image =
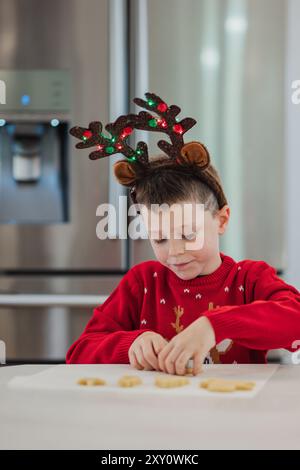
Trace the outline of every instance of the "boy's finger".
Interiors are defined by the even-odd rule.
[[[164,347],[167,343],[163,338],[156,336],[158,337],[153,337],[152,342],[153,348],[156,355],[158,355],[160,352]]]
[[[185,375],[186,373],[186,367],[189,360],[191,356],[191,353],[186,351],[184,351],[180,354],[179,354],[176,360],[175,365],[175,373],[178,375]]]
[[[177,345],[178,346],[174,345],[173,346],[167,357],[165,358],[164,365],[167,372],[167,373],[171,374],[175,374],[175,364],[182,352],[182,350],[181,346]]]
[[[136,356],[138,361],[145,369],[152,370],[152,368],[151,364],[147,361],[145,357],[141,346],[139,346],[135,351]]]
[[[200,353],[196,353],[193,358],[194,360],[194,365],[193,374],[196,375],[202,372],[202,367],[205,355],[201,355]]]
[[[130,361],[131,365],[139,370],[143,370],[144,369],[142,365],[140,364],[139,363],[136,356],[134,351],[131,351],[129,354]]]
[[[153,367],[151,368],[157,369],[158,365],[158,361],[153,347],[152,342],[147,343],[149,344],[143,346],[142,349],[145,360]]]
[[[174,349],[173,348],[165,359],[164,363],[165,371],[170,374],[175,374],[175,365],[178,355],[178,351]]]
[[[165,360],[168,355],[172,349],[172,344],[171,346],[169,342],[168,344],[165,345],[159,353],[158,356],[158,363],[159,367],[162,371],[166,372],[165,367]]]

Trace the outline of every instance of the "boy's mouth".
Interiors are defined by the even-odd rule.
[[[192,262],[190,260],[189,262],[174,264],[172,265],[175,266],[177,268],[182,268],[186,266]]]

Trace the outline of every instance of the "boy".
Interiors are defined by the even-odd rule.
[[[154,130],[154,118],[149,114],[122,116],[113,124],[106,127],[117,141],[115,149],[121,151],[128,159],[114,163],[115,175],[120,183],[131,187],[132,200],[142,207],[142,215],[147,226],[150,240],[157,261],[146,261],[131,268],[104,304],[96,308],[83,333],[68,350],[66,363],[130,363],[135,369],[160,370],[170,374],[185,375],[187,362],[192,358],[194,362],[193,374],[199,374],[203,362],[222,363],[265,363],[268,349],[286,348],[294,353],[300,337],[300,294],[296,288],[287,284],[276,275],[275,269],[263,261],[244,260],[239,262],[219,251],[219,236],[224,233],[229,222],[230,212],[218,173],[211,164],[209,154],[204,145],[198,142],[183,144],[182,135],[194,124],[194,120],[187,118],[178,123],[175,117],[180,108],[167,106],[157,95],[147,93],[147,102],[135,98],[136,103],[152,111],[155,102],[155,111],[162,118],[156,122],[161,132],[165,132],[170,136],[172,145],[161,140],[158,146],[168,154],[149,162],[145,143],[139,143],[133,157],[124,139],[125,129],[132,128]],[[180,208],[189,207],[193,215],[185,227],[171,217],[170,208],[175,204]],[[93,122],[90,126],[91,145],[99,144],[100,158],[112,152],[105,146],[104,137],[99,138],[99,130]],[[149,216],[151,220],[161,216],[162,226],[168,228],[167,236],[158,226],[148,228]],[[80,138],[87,131],[80,128],[72,128],[71,133]],[[199,205],[204,209],[199,221],[196,216]],[[157,213],[155,204],[159,206],[163,204],[164,210]],[[77,144],[79,148],[90,145],[86,143]],[[98,158],[95,151],[91,158]]]

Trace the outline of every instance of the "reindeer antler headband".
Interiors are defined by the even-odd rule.
[[[170,137],[171,143],[160,139],[157,145],[169,158],[170,163],[177,165],[193,167],[195,175],[210,187],[216,196],[220,209],[227,203],[218,174],[210,162],[209,152],[203,144],[199,142],[184,143],[183,135],[196,124],[196,120],[188,117],[179,121],[177,117],[181,110],[178,106],[174,105],[169,106],[158,96],[152,93],[145,93],[146,101],[139,98],[133,100],[137,105],[152,112],[156,113],[159,117],[154,116],[147,111],[140,111],[138,115],[134,114],[123,115],[117,118],[115,122],[106,125],[105,129],[110,133],[110,137],[105,136],[102,131],[102,124],[98,121],[91,122],[88,128],[74,126],[69,133],[82,141],[76,144],[77,149],[96,147],[94,151],[89,154],[89,158],[93,160],[100,159],[121,152],[128,160],[122,160],[114,163],[114,169],[115,175],[120,184],[132,187],[131,194],[134,195],[134,184],[142,175],[149,164],[148,146],[143,140],[137,143],[136,150],[128,145],[128,138],[135,129],[166,133]]]

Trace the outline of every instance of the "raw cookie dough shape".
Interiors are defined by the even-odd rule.
[[[202,388],[204,388],[209,391],[218,392],[227,392],[244,391],[248,391],[252,390],[255,386],[255,382],[246,381],[238,380],[222,379],[210,378],[201,382],[199,385]]]
[[[125,375],[119,379],[118,384],[121,387],[127,388],[137,386],[142,384],[142,380],[138,377],[137,376],[133,376]]]
[[[106,381],[104,379],[92,377],[85,377],[87,378],[82,378],[77,381],[77,384],[85,386],[97,386],[106,385]]]
[[[155,381],[155,385],[160,388],[175,388],[183,386],[188,384],[191,382],[185,377],[157,377]]]
[[[255,382],[249,381],[237,381],[236,384],[236,390],[242,391],[246,391],[251,390],[255,387]]]

